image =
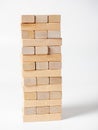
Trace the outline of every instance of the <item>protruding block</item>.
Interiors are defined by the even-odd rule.
[[[46,31],[35,31],[35,39],[47,39],[48,37],[48,32]]]
[[[60,54],[61,52],[61,46],[49,46],[49,54]]]
[[[62,98],[62,94],[61,91],[56,91],[54,92],[50,92],[50,99],[61,99]]]
[[[48,18],[47,15],[36,15],[36,23],[47,23],[48,22]]]
[[[22,15],[22,23],[34,23],[35,21],[35,16],[31,15]]]
[[[36,111],[36,107],[25,107],[24,110],[24,115],[33,115],[37,113]]]
[[[48,100],[49,98],[49,92],[37,92],[37,99],[40,100]]]
[[[25,92],[24,95],[24,99],[27,100],[36,100],[36,92]]]
[[[61,35],[59,31],[48,31],[48,38],[61,38]]]
[[[25,39],[34,39],[34,31],[29,31],[23,30],[22,33],[22,38]]]
[[[61,16],[59,15],[49,15],[49,23],[60,23]]]
[[[50,110],[48,106],[46,107],[37,107],[37,114],[41,114],[39,115],[45,114],[49,114]]]
[[[48,47],[44,47],[46,46],[42,47],[36,47],[36,54],[48,54]]]
[[[61,69],[61,62],[49,62],[49,69]]]
[[[37,80],[37,84],[39,85],[43,85],[46,84],[44,85],[49,84],[49,78],[47,77],[38,77]]]
[[[50,77],[50,84],[61,84],[62,82],[62,78],[60,77]]]
[[[50,113],[61,113],[61,106],[50,106]]]
[[[36,69],[39,70],[47,70],[48,68],[48,62],[36,62]]]
[[[31,86],[36,85],[36,78],[34,77],[32,78],[24,78],[24,85],[27,86]]]
[[[34,47],[23,47],[22,51],[23,55],[30,55],[34,54]]]
[[[23,70],[29,71],[30,70],[35,70],[35,62],[23,62]]]

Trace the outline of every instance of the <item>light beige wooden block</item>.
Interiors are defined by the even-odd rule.
[[[50,110],[51,109],[47,106],[48,107],[37,107],[37,114],[41,114],[39,115],[44,114],[49,114]]]
[[[61,46],[49,46],[49,54],[60,54],[61,52]]]
[[[62,85],[60,84],[48,84],[42,85],[44,84],[35,86],[27,87],[29,86],[24,86],[24,92],[41,92],[54,91],[62,91]]]
[[[61,113],[62,109],[61,111],[61,106],[50,106],[50,113]]]
[[[25,39],[34,39],[34,31],[29,31],[23,30],[22,33],[22,38]]]
[[[30,71],[32,72],[28,71],[23,71],[23,77],[29,77],[27,78],[38,77],[60,77],[61,75],[61,70],[38,70],[34,71]]]
[[[45,85],[49,84],[49,77],[37,77],[37,85]]]
[[[29,77],[25,78],[24,79],[24,85],[29,86],[37,85],[36,84],[36,78],[35,77],[27,78]]]
[[[22,23],[34,23],[35,21],[35,16],[31,15],[22,15]]]
[[[47,23],[48,22],[48,18],[47,15],[36,15],[36,23]]]
[[[30,55],[34,54],[34,47],[23,47],[22,51],[23,55]]]
[[[36,70],[47,70],[48,68],[48,62],[36,62]]]
[[[33,30],[31,31],[36,30],[37,30],[40,31],[38,30],[43,31],[48,30],[52,31],[56,30],[54,31],[60,31],[60,23],[40,23],[36,24],[21,24],[21,30]]]
[[[35,62],[23,62],[23,70],[29,70],[27,71],[31,70],[35,70]]]
[[[62,92],[60,91],[56,91],[54,92],[50,92],[50,99],[61,99],[62,97]]]
[[[47,39],[48,37],[48,32],[46,31],[35,31],[35,39]]]
[[[31,56],[27,55],[29,56],[23,55],[23,61],[37,62],[43,62],[47,61],[45,62],[50,61],[61,61],[61,54],[53,54],[49,55],[39,55],[41,56],[37,55],[33,55]]]
[[[60,23],[61,17],[60,15],[49,15],[49,23]]]
[[[36,98],[36,92],[25,92],[24,95],[24,99],[27,100],[35,100]]]
[[[36,54],[48,54],[48,47],[46,46],[42,47],[35,47],[36,51]]]
[[[50,84],[61,84],[62,82],[62,78],[60,77],[50,77]]]
[[[47,99],[49,100],[25,100],[24,103],[24,107],[29,107],[42,106],[57,106],[62,104],[62,103],[61,99],[51,100]]]
[[[22,40],[23,46],[55,46],[56,45],[61,46],[62,44],[62,39],[61,38],[59,39],[24,39]]]
[[[60,38],[61,36],[61,35],[60,31],[48,31],[48,38]]]
[[[61,62],[49,62],[49,69],[61,69]]]
[[[24,115],[32,115],[37,113],[36,107],[25,107],[24,110]]]
[[[26,122],[39,121],[48,121],[57,120],[61,120],[61,113],[57,113],[53,114],[46,114],[38,115],[40,114],[35,115],[31,116],[33,115],[24,115],[23,119],[25,123]]]
[[[37,92],[37,99],[40,100],[48,100],[49,98],[49,92]]]

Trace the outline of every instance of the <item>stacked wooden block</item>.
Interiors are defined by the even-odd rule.
[[[62,84],[61,73],[61,48],[62,42],[60,30],[60,15],[48,15],[50,16],[44,15],[35,15],[37,16],[31,15],[23,15],[22,18],[22,24],[21,24],[23,48],[22,47],[23,61],[23,66],[24,90],[24,113],[23,118],[25,122],[40,121],[54,120],[58,120],[61,119],[61,111],[62,105],[61,107],[62,91],[62,87],[61,82]]]

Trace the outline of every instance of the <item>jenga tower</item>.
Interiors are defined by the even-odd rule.
[[[60,15],[35,15],[37,16],[31,15],[23,15],[22,18],[22,24],[21,24],[23,48],[22,47],[23,61],[23,76],[24,82],[23,86],[24,94],[24,111],[23,118],[24,122],[42,121],[55,120],[59,120],[61,119],[62,99],[62,89],[61,68],[61,48],[62,42],[60,28]]]

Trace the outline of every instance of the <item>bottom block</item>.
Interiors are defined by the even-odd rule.
[[[23,122],[28,122],[41,121],[48,121],[57,120],[61,120],[61,113],[56,113],[54,114],[50,114],[36,115],[24,115],[23,120],[25,121]]]

